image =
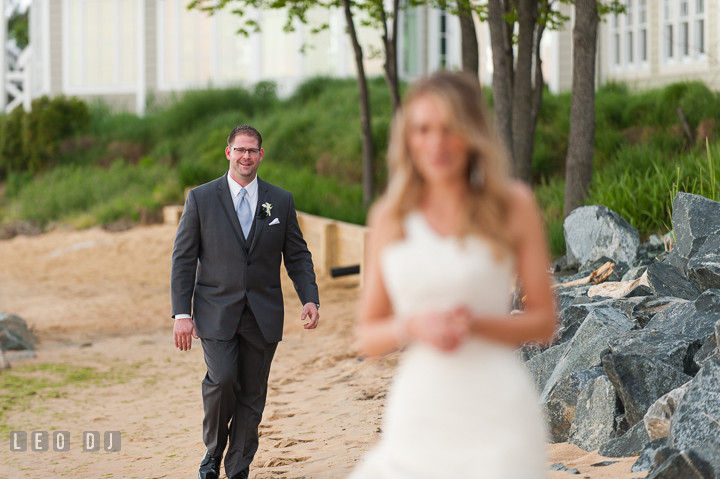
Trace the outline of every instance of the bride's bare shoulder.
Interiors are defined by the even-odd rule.
[[[509,209],[509,227],[518,238],[527,236],[529,233],[533,237],[538,228],[542,229],[542,221],[540,217],[540,212],[532,189],[529,185],[522,181],[516,180],[511,180],[508,186],[510,208]]]
[[[375,202],[370,209],[368,214],[367,225],[370,227],[372,227],[386,223],[390,220],[390,207],[389,203],[386,198],[382,197]]]
[[[535,196],[531,187],[526,183],[522,181],[513,179],[508,183],[508,189],[511,214],[516,217],[525,218],[529,215],[536,215],[538,210]]]
[[[370,229],[370,241],[377,247],[385,245],[397,236],[397,229],[396,220],[393,215],[391,206],[384,197],[374,203],[369,212],[367,221],[367,225]]]

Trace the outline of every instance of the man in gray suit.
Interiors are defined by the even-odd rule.
[[[265,403],[270,365],[278,343],[282,338],[284,310],[280,276],[281,257],[303,306],[301,320],[307,320],[304,329],[316,329],[319,319],[319,296],[311,257],[299,227],[291,194],[258,178],[257,169],[264,154],[261,135],[255,128],[245,125],[234,128],[230,135],[225,153],[229,163],[229,172],[221,178],[193,189],[188,194],[177,232],[172,257],[171,290],[175,345],[182,351],[191,349],[192,337],[201,339],[207,370],[202,386],[204,414],[203,439],[207,449],[198,472],[199,479],[217,479],[226,443],[225,470],[229,479],[245,479],[258,446],[258,429]]]

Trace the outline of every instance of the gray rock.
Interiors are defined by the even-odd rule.
[[[617,438],[622,437],[626,433],[627,433],[631,426],[627,420],[624,413],[617,415],[615,419],[615,437]]]
[[[652,458],[650,467],[649,472],[649,476],[666,462],[666,461],[681,451],[677,449],[672,447],[666,445],[659,447]]]
[[[598,269],[608,262],[614,263],[616,266],[621,263],[615,262],[617,261],[612,258],[604,255],[592,260],[589,260],[580,266],[579,271],[588,271],[592,272]],[[627,266],[625,263],[625,270]]]
[[[2,349],[0,349],[0,370],[4,369],[8,369],[11,367],[9,362],[6,359],[4,353]]]
[[[714,357],[720,359],[720,349],[717,344],[714,334],[708,337],[708,338],[701,348],[694,354],[693,360],[699,370],[702,366],[709,358]]]
[[[684,272],[686,271],[687,264],[687,260],[681,258],[677,250],[678,249],[674,249],[668,253],[666,253],[662,259],[659,257],[657,258],[659,262],[673,266]]]
[[[560,288],[556,289],[556,303],[560,312],[574,303],[579,298],[587,297],[587,293],[592,285],[588,284],[569,288]]]
[[[635,304],[639,300],[629,299],[622,300],[601,298],[596,296],[591,298],[587,297],[577,297],[575,301],[560,312],[560,326],[556,334],[554,342],[556,344],[564,343],[572,338],[589,313],[595,308],[602,307],[609,307],[614,308],[621,312],[630,319],[633,319],[634,309]]]
[[[658,479],[717,479],[720,475],[720,438],[710,438],[700,447],[686,449],[675,453],[666,458],[664,456],[673,451],[672,447],[658,452],[653,462],[653,467],[647,478]],[[662,463],[658,462],[663,459]]]
[[[685,373],[685,368],[686,360],[690,346],[690,341],[683,337],[678,338],[673,335],[658,331],[634,330],[611,340],[609,344],[611,353],[622,354],[639,354],[652,359],[663,361],[680,371]]]
[[[637,279],[641,277],[648,268],[645,266],[636,266],[628,269],[622,276],[621,281],[632,281]]]
[[[564,353],[567,348],[567,342],[551,347],[539,354],[534,356],[525,363],[532,378],[538,393],[542,392],[547,381],[551,375],[560,358]]]
[[[651,440],[642,422],[639,422],[632,427],[625,434],[620,437],[610,439],[600,446],[599,455],[606,457],[628,457],[636,455],[642,451],[645,444]]]
[[[596,303],[592,306],[597,307],[610,307],[615,309],[619,311],[625,315],[628,319],[632,320],[633,316],[634,308],[639,301],[639,298],[625,298],[621,299],[609,298]]]
[[[588,262],[597,260],[604,256],[611,258],[618,262],[632,264],[636,257],[639,244],[639,232],[618,214],[601,205],[578,207],[565,220],[563,226],[567,250],[566,258],[568,264],[584,264]]]
[[[720,360],[713,358],[705,362],[702,368],[689,385],[684,397],[671,420],[670,433],[668,437],[668,444],[679,449],[684,449],[702,444],[707,438],[720,437],[720,424],[716,421],[720,420]]]
[[[704,197],[686,193],[678,193],[673,202],[672,223],[676,238],[676,243],[672,251],[683,266],[683,272],[689,260],[700,250],[708,236],[720,232],[720,204]]]
[[[591,310],[587,304],[571,304],[561,311],[559,315],[560,323],[560,327],[556,335],[555,343],[563,343],[569,341],[574,335]]]
[[[0,313],[0,348],[6,351],[11,350],[33,349],[33,345],[38,341],[28,327],[25,321],[18,316],[4,313]]]
[[[636,304],[633,310],[633,318],[638,325],[643,329],[655,315],[663,311],[676,304],[688,302],[687,300],[671,297],[664,297],[648,296],[643,298]]]
[[[670,391],[693,379],[667,364],[641,355],[629,354],[609,354],[604,356],[602,362],[605,373],[617,391],[625,409],[625,416],[631,426],[641,422],[649,407],[659,398]]]
[[[548,469],[552,471],[557,471],[566,472],[572,474],[580,474],[579,470],[572,468],[567,468],[561,463],[556,463],[551,465]]]
[[[643,447],[637,460],[631,468],[631,472],[637,472],[646,471],[650,469],[653,460],[658,450],[666,445],[667,441],[667,437],[661,437],[663,438],[656,439],[646,443]]]
[[[715,337],[718,347],[720,347],[720,320],[715,324],[714,329]]]
[[[603,444],[614,437],[613,429],[617,402],[615,389],[606,376],[601,376],[589,382],[583,390],[577,402],[576,414],[572,423],[568,442],[588,451],[596,450]]]
[[[552,375],[548,380],[541,396],[541,402],[545,402],[555,384],[573,372],[584,370],[601,365],[601,354],[608,346],[608,341],[619,336],[633,328],[634,323],[620,312],[612,308],[605,307],[601,308],[594,308],[588,315],[573,337],[568,343],[568,348],[560,359]]]
[[[600,366],[586,370],[573,373],[564,378],[553,388],[548,398],[543,405],[543,411],[548,422],[552,441],[556,443],[568,441],[571,425],[575,417],[578,398],[585,387],[588,383],[603,374],[603,370]]]
[[[619,461],[604,461],[600,462],[591,464],[591,467],[604,467],[621,462]]]
[[[546,349],[537,344],[531,343],[530,344],[526,344],[519,348],[516,352],[521,359],[526,362],[541,353]]]
[[[693,301],[699,296],[701,292],[680,270],[673,266],[664,263],[656,262],[647,267],[647,280],[650,288],[655,296],[670,296]]]
[[[643,418],[643,423],[650,438],[654,440],[663,437],[667,437],[670,431],[671,419],[684,396],[690,383],[689,382],[677,388],[676,388],[660,397],[657,401],[651,405]]]
[[[713,288],[720,288],[720,234],[713,234],[708,237],[698,252],[688,261],[686,270],[688,277],[697,287],[701,292]]]
[[[7,361],[13,362],[19,360],[32,359],[36,358],[36,354],[34,350],[22,350],[20,351],[9,351],[5,353],[5,357]]]
[[[662,361],[692,376],[698,371],[693,358],[708,336],[714,332],[714,325],[720,318],[720,290],[711,289],[704,292],[693,302],[678,303],[653,316],[644,329],[627,332],[610,341],[610,348],[613,353],[630,354],[639,354]]]

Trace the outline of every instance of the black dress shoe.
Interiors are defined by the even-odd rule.
[[[212,457],[207,450],[199,468],[198,475],[198,479],[219,479],[219,474],[220,464],[223,456],[216,457]]]
[[[248,479],[249,475],[249,467],[242,471],[231,478],[232,479]]]

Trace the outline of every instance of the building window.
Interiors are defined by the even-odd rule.
[[[63,5],[63,48],[65,76],[64,81],[66,89],[84,91],[108,88],[119,92],[134,91],[137,80],[138,1],[134,0],[96,0],[92,1],[74,0],[64,0]]]
[[[640,62],[647,62],[647,29],[641,29],[640,32],[639,44],[640,54]]]
[[[663,41],[664,56],[666,60],[671,60],[674,56],[673,14],[672,9],[672,0],[664,0],[664,14]]]
[[[695,48],[698,55],[705,55],[705,34],[704,13],[704,0],[695,0],[695,32],[694,36],[695,42]]]
[[[620,50],[620,35],[616,33],[613,38],[614,46],[613,50],[614,52],[614,63],[619,66],[621,61]]]
[[[634,61],[634,57],[633,52],[634,52],[633,31],[634,26],[633,21],[633,0],[627,0],[626,5],[626,12],[625,19],[626,31],[625,35],[626,41],[626,63],[631,65]]]
[[[418,36],[418,11],[416,7],[408,7],[404,10],[402,27],[403,29],[403,65],[404,73],[411,75],[415,75],[420,74],[419,56],[418,47],[420,43]]]
[[[440,50],[440,68],[445,69],[447,65],[447,16],[445,11],[440,11]]]
[[[639,58],[641,62],[647,62],[647,0],[639,0],[639,13],[638,17],[639,31],[639,46]]]
[[[157,4],[158,24],[158,85],[161,90],[183,89],[191,87],[203,87],[212,82],[217,85],[237,82],[250,79],[250,73],[255,67],[252,62],[251,40],[237,34],[238,29],[243,26],[243,20],[228,9],[223,9],[211,16],[197,10],[187,10],[185,0],[159,0]],[[262,20],[262,35],[275,35],[279,46],[271,66],[287,64],[292,65],[293,58],[284,47],[285,36],[276,34],[282,29],[278,26],[284,19],[273,17],[272,13],[268,13]],[[261,74],[269,76],[273,74],[262,69]]]
[[[612,64],[616,66],[621,66],[621,46],[620,23],[620,19],[619,15],[614,15],[612,18],[611,52],[612,56]]]
[[[683,57],[689,57],[689,26],[688,22],[682,22],[680,25],[680,50]]]
[[[690,37],[689,33],[688,10],[688,0],[680,0],[680,17],[681,19],[679,29],[680,53],[682,57],[688,57],[690,53],[690,48],[689,41]]]

